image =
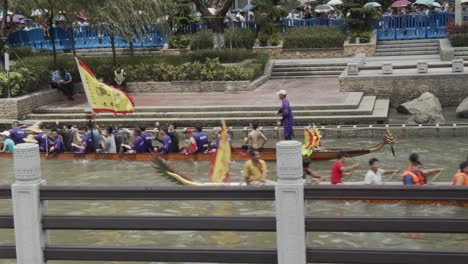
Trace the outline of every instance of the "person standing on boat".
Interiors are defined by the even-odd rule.
[[[274,182],[267,180],[267,166],[265,161],[261,159],[260,152],[258,151],[251,151],[250,154],[252,158],[245,163],[243,171],[244,178],[241,182],[241,186],[244,182],[248,185],[274,185]]]
[[[10,137],[10,133],[9,131],[5,131],[0,134],[3,138],[4,140],[2,149],[0,149],[0,153],[13,153],[14,146],[15,146],[14,142]]]
[[[252,130],[245,139],[245,140],[244,144],[247,145],[246,149],[250,148],[252,150],[259,150],[263,148],[265,144],[268,140],[266,136],[262,133],[262,131],[257,130],[258,126],[258,124],[254,123],[250,123],[250,125],[249,125]],[[260,144],[260,140],[263,139],[263,141],[261,145]]]
[[[64,151],[64,144],[62,136],[59,133],[57,129],[53,129],[52,132],[53,143],[51,147],[49,152],[52,153],[63,153]]]
[[[160,131],[160,133],[163,138],[163,145],[162,147],[158,149],[158,153],[161,154],[168,154],[172,148],[172,142],[171,138],[168,134],[168,129],[164,128],[163,127]]]
[[[71,124],[65,124],[61,130],[59,130],[59,132],[63,140],[63,145],[65,153],[66,152],[71,152],[72,150],[72,144],[76,136],[76,129],[73,128]]]
[[[193,135],[194,140],[195,139],[197,147],[197,149],[196,153],[203,153],[207,150],[208,146],[208,137],[206,133],[204,132],[202,127],[198,126],[199,127],[195,127],[195,135]]]
[[[337,157],[338,161],[335,162],[332,167],[331,174],[331,184],[339,184],[343,183],[341,179],[345,176],[351,176],[353,170],[360,167],[360,163],[357,163],[349,167],[345,167],[345,161],[348,156],[348,154],[344,152],[338,152]]]
[[[183,133],[187,143],[187,146],[181,148],[182,152],[186,154],[187,155],[194,153],[197,153],[198,147],[197,148],[197,143],[194,137],[193,136],[192,130],[189,129],[185,129]]]
[[[277,125],[279,126],[283,125],[284,131],[284,139],[287,140],[291,140],[293,136],[293,127],[295,122],[294,118],[289,102],[286,98],[288,93],[284,90],[280,90],[277,94],[282,102],[282,105],[276,114],[281,115],[282,119],[277,121]]]
[[[468,161],[466,161],[460,164],[460,171],[455,174],[453,178],[453,185],[468,185]]]
[[[93,143],[92,135],[88,133],[88,127],[83,126],[78,129],[78,132],[81,136],[81,145],[76,144],[72,142],[72,147],[77,149],[79,150],[75,153],[95,153],[96,151],[95,145]]]
[[[213,128],[213,133],[216,138],[216,142],[211,144],[212,151],[215,152],[219,145],[219,140],[220,142],[222,132],[222,128],[220,127],[217,127]],[[228,133],[227,137],[230,144],[232,147],[231,138],[229,134]]]
[[[140,126],[141,134],[142,132],[141,137],[143,138],[145,146],[145,153],[149,153],[154,151],[153,148],[152,138],[152,134],[150,132],[146,131],[146,127]]]
[[[369,163],[370,167],[367,173],[366,172],[364,183],[367,184],[375,184],[379,185],[382,184],[382,175],[385,174],[393,174],[398,173],[401,171],[399,170],[386,170],[380,169],[381,165],[379,160],[375,158],[369,159]]]
[[[113,127],[108,127],[104,132],[102,136],[104,140],[103,149],[104,149],[104,153],[117,153],[117,149],[115,139],[113,132],[114,131]]]
[[[171,123],[168,128],[168,134],[171,138],[172,143],[171,146],[170,153],[178,153],[179,151],[179,136],[176,130],[177,127],[175,123]]]
[[[26,138],[26,133],[23,129],[19,127],[19,123],[18,121],[14,121],[12,124],[12,129],[8,132],[10,132],[10,138],[14,141],[15,145],[24,143],[23,139]]]

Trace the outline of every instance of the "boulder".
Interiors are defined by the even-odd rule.
[[[396,110],[401,113],[413,115],[407,120],[406,124],[428,124],[439,123],[445,120],[442,113],[442,108],[438,98],[431,93],[425,92],[419,97],[411,101],[402,104],[398,106]]]
[[[468,118],[468,97],[464,99],[457,108],[456,111],[456,113],[457,117]]]

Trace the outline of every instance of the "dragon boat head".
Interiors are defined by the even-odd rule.
[[[394,145],[394,144],[398,143],[398,141],[393,135],[389,129],[387,128],[384,135],[382,139],[384,144]]]

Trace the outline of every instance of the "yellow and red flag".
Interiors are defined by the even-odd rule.
[[[107,112],[111,112],[115,115],[118,113],[133,113],[135,105],[132,98],[128,94],[121,90],[98,81],[92,71],[80,60],[76,59],[79,71],[87,98],[91,108],[92,108],[94,113]]]
[[[229,178],[230,165],[231,159],[231,146],[228,137],[225,121],[222,121],[222,128],[221,137],[219,141],[216,153],[215,161],[212,170],[210,171],[211,177],[211,182],[228,182]]]

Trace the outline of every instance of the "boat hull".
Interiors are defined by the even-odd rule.
[[[54,159],[84,159],[107,160],[114,160],[118,161],[122,160],[136,162],[142,162],[151,161],[153,158],[153,154],[148,153],[138,154],[126,154],[118,155],[120,154],[97,153],[62,153],[58,154],[52,153],[51,154],[41,153],[41,158]],[[366,149],[335,149],[319,152],[315,152],[310,158],[314,160],[330,160],[335,159],[338,152],[343,151],[347,153],[350,157],[359,156],[371,153],[373,151]],[[194,154],[186,155],[182,153],[174,153],[170,154],[158,154],[162,159],[173,161],[209,161],[213,159],[212,154]],[[268,161],[276,161],[276,149],[271,148],[261,150],[262,159]],[[251,157],[244,153],[232,152],[231,156],[231,160],[236,161],[248,160]],[[14,154],[8,153],[0,153],[0,158],[12,158]]]

